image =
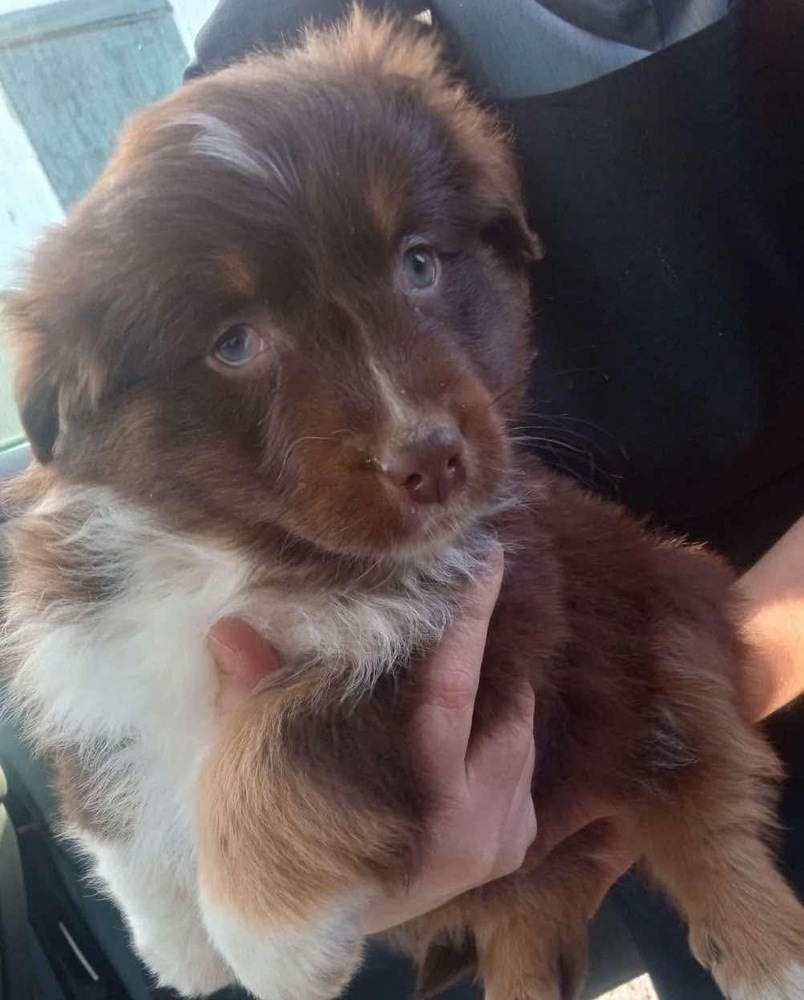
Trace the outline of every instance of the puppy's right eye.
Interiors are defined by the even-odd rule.
[[[436,255],[430,248],[422,246],[412,246],[405,250],[402,259],[402,269],[405,282],[412,291],[423,291],[432,287],[436,282],[438,275],[438,267]]]
[[[250,363],[266,349],[266,343],[254,328],[245,324],[236,324],[228,329],[217,341],[212,352],[215,359],[228,367],[242,367]]]

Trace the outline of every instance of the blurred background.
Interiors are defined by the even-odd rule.
[[[45,4],[38,0],[0,0],[0,300],[13,285],[28,249],[44,227],[59,221],[70,206],[90,187],[105,162],[123,120],[135,110],[176,88],[191,54],[194,37],[215,6],[215,0],[61,0]],[[22,439],[11,392],[9,366],[4,344],[0,336],[0,448]]]

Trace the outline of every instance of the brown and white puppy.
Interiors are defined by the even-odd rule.
[[[536,687],[538,763],[533,788],[543,827],[586,791],[614,800],[636,823],[643,860],[689,921],[693,949],[732,1000],[800,1000],[804,995],[804,920],[766,845],[778,764],[741,715],[733,680],[744,651],[733,622],[727,569],[707,553],[649,535],[624,512],[594,499],[514,450],[507,429],[519,411],[529,329],[527,267],[540,248],[526,226],[510,151],[496,123],[444,72],[436,43],[416,30],[356,14],[336,33],[311,34],[301,48],[237,65],[180,91],[134,119],[96,189],[37,248],[26,284],[11,304],[20,408],[38,462],[16,487],[5,643],[13,662],[13,692],[37,741],[57,758],[67,823],[126,916],[138,951],[163,983],[202,994],[236,978],[264,1000],[302,1000],[335,996],[360,963],[360,914],[375,893],[397,889],[416,874],[428,808],[405,731],[417,694],[417,661],[445,629],[494,538],[508,547],[506,578],[490,633],[476,715],[478,732],[502,717],[523,678]],[[431,991],[474,963],[494,1000],[575,998],[583,978],[587,915],[600,881],[594,829],[567,843],[548,860],[465,896],[393,935],[423,968],[422,989]],[[216,678],[204,635],[225,615],[245,616],[279,649],[283,666],[271,683],[222,728],[215,723]]]

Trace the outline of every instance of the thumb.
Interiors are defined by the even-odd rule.
[[[219,687],[216,706],[220,714],[227,715],[246,700],[260,683],[280,669],[279,656],[250,625],[240,619],[226,618],[216,623],[209,632],[208,645],[216,665]]]

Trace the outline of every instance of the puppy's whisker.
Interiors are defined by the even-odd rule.
[[[590,451],[564,441],[559,438],[551,437],[541,434],[535,434],[530,436],[513,438],[514,443],[525,444],[537,447],[544,444],[562,448],[573,453],[590,457]]]
[[[539,368],[539,383],[552,379],[560,378],[578,374],[600,374],[600,369],[592,367],[571,367],[554,371],[545,371]]]
[[[524,376],[516,380],[504,389],[497,395],[491,399],[488,405],[489,408],[495,405],[506,396],[517,389],[528,383],[530,377],[529,373]]]
[[[613,433],[603,426],[591,420],[565,413],[559,414],[550,414],[542,412],[535,412],[532,417],[525,416],[518,421],[524,427],[532,426],[534,421],[551,422],[558,425],[563,431],[569,431],[569,428],[564,427],[565,423],[579,424],[589,428],[596,433],[606,438],[621,455],[627,460],[628,456],[626,448]]]
[[[282,481],[289,460],[294,450],[301,445],[305,443],[315,441],[321,442],[342,443],[335,440],[333,435],[319,436],[311,435],[307,435],[294,440],[285,450],[277,477],[278,481]]]
[[[590,483],[574,465],[572,469],[568,469],[565,464],[551,459],[551,463],[589,485],[603,481],[616,492],[618,483],[621,478],[600,463],[600,446],[588,436],[574,429],[555,424],[546,423],[542,425],[526,422],[518,429],[514,429],[508,437],[514,445],[536,450],[547,449],[555,457],[557,448],[586,457],[592,479]]]

